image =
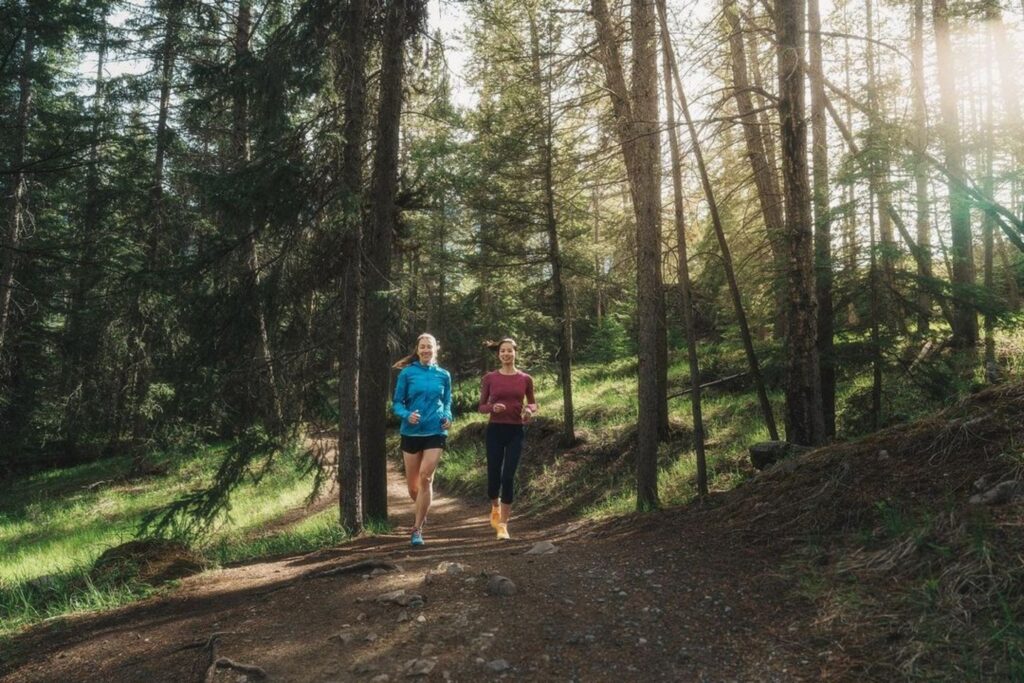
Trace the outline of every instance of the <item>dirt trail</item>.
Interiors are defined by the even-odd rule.
[[[412,510],[401,474],[391,471],[390,510],[399,527],[394,534],[361,539],[345,547],[210,572],[187,579],[175,593],[104,614],[86,616],[34,630],[20,642],[19,664],[2,680],[20,683],[32,681],[202,681],[210,653],[194,645],[219,632],[218,655],[264,668],[272,681],[526,680],[595,681],[772,681],[819,680],[831,646],[806,638],[814,613],[810,606],[787,598],[791,580],[775,573],[770,555],[734,537],[712,535],[694,514],[658,514],[595,528],[549,518],[513,518],[511,543],[495,541],[487,519],[488,505],[437,495],[425,529],[426,547],[413,551],[407,543]],[[310,578],[312,573],[372,558],[394,562],[401,570]],[[400,589],[424,596],[423,606],[378,602],[379,595]],[[488,577],[496,573],[509,578],[517,587],[514,596],[488,595]],[[554,542],[555,554],[524,554],[540,541]],[[217,681],[245,682],[238,671],[220,670]],[[451,573],[437,573],[441,562],[460,563]]]

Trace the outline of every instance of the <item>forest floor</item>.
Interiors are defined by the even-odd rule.
[[[212,660],[211,636],[218,656],[262,668],[272,681],[426,680],[731,681],[886,680],[917,677],[953,680],[1011,680],[1021,672],[1020,578],[1022,506],[1016,503],[996,508],[966,504],[976,477],[986,474],[991,482],[1020,477],[1024,386],[987,393],[946,414],[789,459],[729,492],[680,508],[587,524],[558,514],[513,517],[510,542],[496,541],[488,522],[488,504],[437,494],[425,531],[426,547],[412,550],[407,535],[413,512],[400,473],[390,472],[390,508],[396,532],[357,539],[342,547],[206,572],[186,579],[173,592],[113,611],[67,618],[36,627],[16,638],[0,673],[4,681],[202,681]],[[210,680],[244,682],[246,674],[223,667]],[[992,623],[999,633],[994,641],[976,630]],[[550,554],[530,554],[543,541],[555,546]],[[916,516],[917,503],[937,512],[926,519]]]

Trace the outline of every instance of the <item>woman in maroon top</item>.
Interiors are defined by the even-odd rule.
[[[486,436],[488,467],[488,495],[491,500],[491,511],[490,522],[500,540],[509,540],[508,526],[514,490],[514,477],[519,461],[523,443],[524,427],[538,410],[534,395],[533,379],[515,367],[517,344],[510,338],[504,338],[497,342],[487,342],[485,346],[496,351],[501,365],[500,369],[486,374],[482,381],[479,411],[490,415]]]

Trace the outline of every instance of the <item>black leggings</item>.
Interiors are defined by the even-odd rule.
[[[492,500],[499,497],[502,503],[509,504],[513,502],[514,475],[519,463],[523,442],[524,430],[522,425],[502,424],[488,424],[486,438],[488,469],[488,497]]]

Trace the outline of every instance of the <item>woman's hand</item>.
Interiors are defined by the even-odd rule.
[[[442,429],[447,430],[451,427],[451,421],[447,419],[443,419],[441,423],[441,425]]]
[[[500,414],[506,410],[506,405],[502,403],[493,403],[492,406],[492,412],[496,414]]]
[[[533,415],[533,413],[528,407],[524,407],[521,414],[521,418],[524,424],[530,421]]]
[[[408,417],[408,421],[410,425],[415,425],[419,423],[420,419],[420,414],[418,410],[411,412]]]

